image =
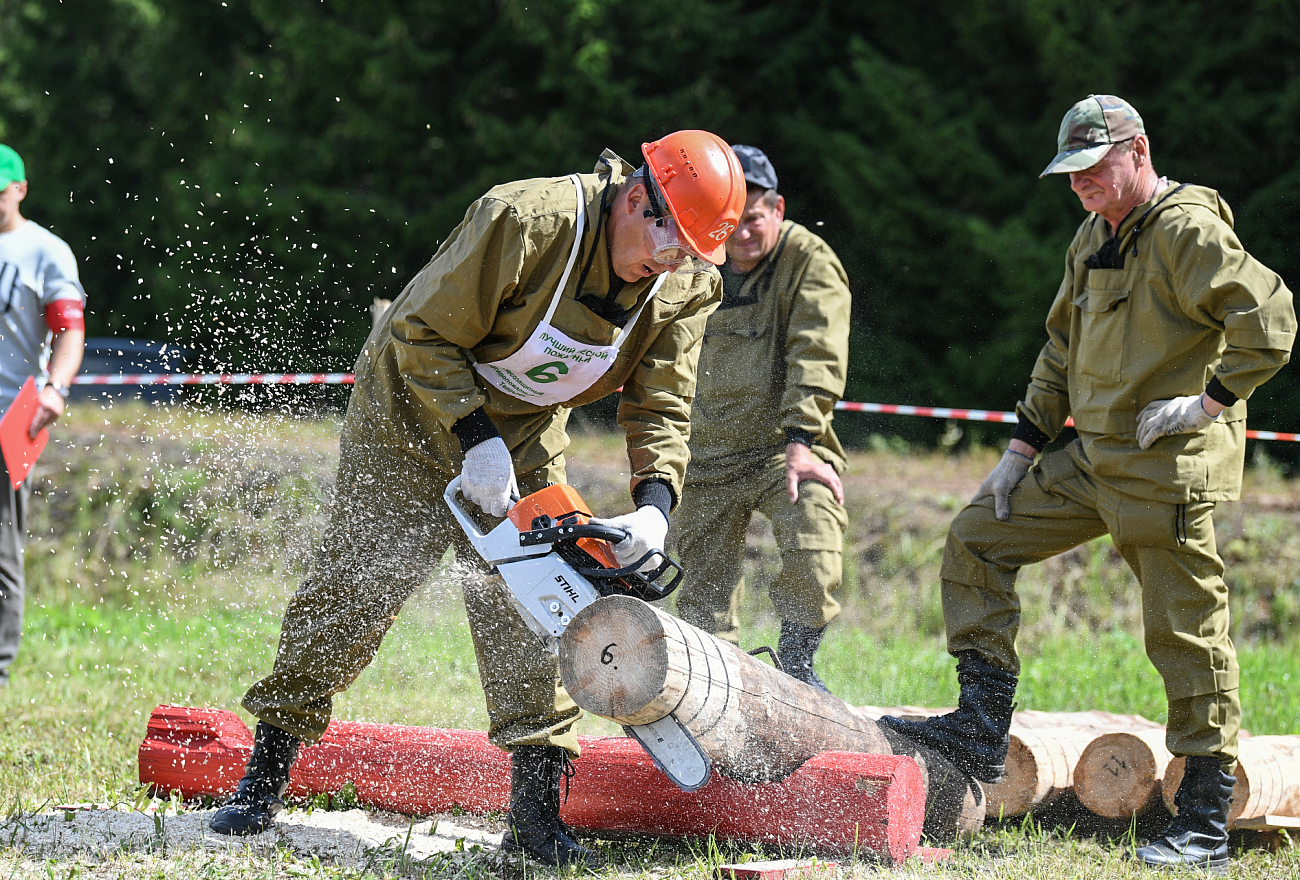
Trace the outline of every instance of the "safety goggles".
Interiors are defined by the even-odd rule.
[[[651,257],[655,262],[668,267],[668,271],[681,274],[695,274],[707,271],[711,265],[695,253],[687,244],[670,212],[665,209],[662,192],[647,169],[645,177],[649,206],[642,216],[655,219],[653,223],[646,227],[646,234],[650,247]]]
[[[651,257],[655,262],[669,267],[670,272],[685,274],[693,274],[708,271],[710,264],[694,254],[684,242],[673,217],[655,217],[653,223],[646,227],[646,233],[650,246]]]

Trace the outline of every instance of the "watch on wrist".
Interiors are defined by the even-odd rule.
[[[47,387],[53,388],[59,395],[65,399],[69,397],[70,391],[70,387],[54,381],[47,381]]]

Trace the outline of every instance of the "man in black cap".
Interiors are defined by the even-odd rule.
[[[834,595],[841,581],[843,532],[846,524],[841,477],[846,458],[831,425],[834,406],[844,392],[851,299],[846,273],[831,247],[805,227],[784,219],[785,199],[777,193],[777,176],[766,154],[753,146],[733,145],[747,181],[747,202],[737,230],[727,240],[727,262],[721,266],[724,300],[708,321],[700,357],[692,415],[691,454],[682,501],[676,513],[677,545],[688,578],[677,594],[677,614],[687,622],[728,641],[739,642],[738,608],[744,589],[742,570],[746,531],[755,510],[771,521],[782,564],[768,591],[782,621],[778,655],[786,672],[820,690],[827,690],[814,669],[814,656],[827,626],[841,611]]]

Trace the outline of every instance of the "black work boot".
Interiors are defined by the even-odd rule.
[[[275,815],[284,808],[283,796],[289,784],[290,769],[297,755],[301,741],[291,734],[264,721],[259,721],[256,728],[254,748],[245,773],[235,792],[213,816],[209,828],[218,835],[245,836],[261,833],[271,827]]]
[[[1227,822],[1235,781],[1234,775],[1222,771],[1219,759],[1213,756],[1192,756],[1186,758],[1185,773],[1174,799],[1177,814],[1160,838],[1136,850],[1135,858],[1147,866],[1165,868],[1187,868],[1215,873],[1225,873],[1229,859]]]
[[[1017,676],[985,661],[976,651],[962,651],[957,653],[960,690],[959,704],[954,712],[917,721],[909,721],[891,716],[881,717],[880,725],[896,731],[917,743],[931,748],[947,757],[961,770],[981,782],[998,783],[1005,774],[1005,763],[1009,745],[1009,733]]]
[[[792,677],[827,693],[831,692],[814,671],[814,657],[827,627],[815,628],[783,619],[777,650],[777,654],[783,670]]]
[[[604,864],[600,856],[576,842],[569,827],[560,821],[560,780],[573,774],[565,749],[553,746],[519,746],[511,754],[511,796],[507,830],[501,847],[506,851],[519,852],[547,866],[597,868]]]

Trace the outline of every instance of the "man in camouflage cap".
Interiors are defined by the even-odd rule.
[[[1186,772],[1175,798],[1178,815],[1160,837],[1134,854],[1145,865],[1220,870],[1228,861],[1226,824],[1233,786],[1241,714],[1236,653],[1228,634],[1228,601],[1212,518],[1216,502],[1238,499],[1243,469],[1247,397],[1288,362],[1297,326],[1290,292],[1278,276],[1246,253],[1233,231],[1233,213],[1215,190],[1159,177],[1141,118],[1133,107],[1115,96],[1092,95],[1072,106],[1060,126],[1057,154],[1041,175],[1068,174],[1071,187],[1088,213],[1068,249],[1065,276],[1047,318],[1047,338],[1018,411],[1019,423],[1003,458],[951,526],[940,570],[949,651],[957,658],[961,695],[956,712],[917,723],[886,717],[882,723],[946,754],[979,780],[993,782],[1003,775],[1019,663],[1015,642],[1020,615],[1015,586],[1018,570],[1108,533],[1141,584],[1146,653],[1164,680],[1168,705],[1167,746],[1174,755],[1186,757]],[[1072,416],[1079,436],[1064,447],[1034,460]]]
[[[782,565],[768,591],[782,622],[777,654],[786,673],[821,690],[827,689],[814,668],[814,657],[827,626],[841,611],[834,595],[842,580],[842,542],[846,523],[841,478],[846,459],[830,422],[845,385],[851,296],[844,268],[828,244],[804,226],[785,219],[785,199],[777,193],[777,175],[768,157],[755,146],[732,145],[746,176],[747,199],[739,225],[727,241],[727,261],[720,267],[724,292],[722,303],[708,321],[701,351],[692,415],[691,456],[681,505],[675,516],[680,557],[688,577],[677,597],[676,612],[690,624],[730,641],[739,641],[738,606],[743,596],[742,563],[749,520],[756,510],[771,521]]]

